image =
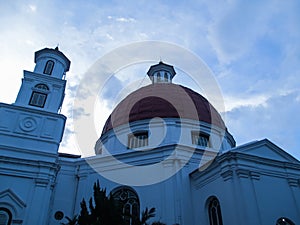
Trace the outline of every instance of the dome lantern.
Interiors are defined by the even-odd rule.
[[[158,64],[154,65],[152,65],[147,73],[149,77],[152,82],[152,84],[157,83],[172,83],[172,80],[176,73],[173,66],[166,64],[161,61]]]

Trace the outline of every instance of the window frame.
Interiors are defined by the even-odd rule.
[[[31,89],[33,90],[29,101],[29,105],[37,107],[44,108],[48,95],[49,91],[49,87],[45,84],[40,83],[36,85],[35,86],[35,87]]]
[[[167,72],[164,72],[164,82],[169,82],[169,77]]]
[[[162,82],[162,78],[160,72],[157,72],[157,83],[161,83]]]
[[[223,225],[223,223],[221,207],[220,203],[217,197],[213,196],[214,197],[210,197],[208,201],[208,208],[207,206],[208,214],[209,224],[212,225]]]
[[[192,144],[203,147],[207,147],[209,148],[211,147],[210,136],[210,135],[204,132],[198,131],[191,131],[191,138]],[[201,143],[202,141],[203,143],[205,139],[206,144]]]
[[[29,105],[38,107],[43,108],[44,108],[46,102],[47,96],[47,94],[36,91],[33,91],[31,96],[30,99]],[[41,100],[41,105],[40,103]]]
[[[48,60],[45,65],[44,69],[43,74],[50,75],[51,77],[55,63],[53,60]]]
[[[132,133],[128,135],[128,139],[127,148],[129,149],[133,149],[145,147],[149,145],[149,133],[150,132],[142,130],[144,131],[137,131]],[[138,138],[141,137],[143,138]]]
[[[130,187],[126,186],[120,186],[111,191],[111,195],[115,201],[119,204],[120,209],[122,209],[122,213],[124,214],[123,218],[125,223],[125,225],[137,225],[140,214],[140,202],[139,197],[135,190]],[[125,213],[129,206],[129,215],[132,215],[130,216],[126,216]],[[135,209],[137,211],[134,211],[134,207]]]

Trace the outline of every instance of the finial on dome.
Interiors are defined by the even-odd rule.
[[[55,48],[56,51],[59,51],[59,42]]]
[[[172,80],[176,73],[173,66],[166,64],[160,59],[159,63],[155,65],[152,65],[147,73],[152,82],[152,84],[157,83],[172,83]]]

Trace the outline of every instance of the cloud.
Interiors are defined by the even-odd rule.
[[[29,5],[29,9],[33,12],[35,12],[37,9],[38,8],[34,5]]]
[[[136,19],[135,19],[131,17],[118,17],[108,16],[107,18],[111,20],[114,20],[118,22],[126,22],[124,23],[131,22],[136,22]]]
[[[224,97],[226,111],[230,111],[229,112],[237,108],[246,107],[251,107],[266,106],[267,102],[267,101],[269,98],[268,96],[262,95],[259,95],[255,96],[247,96],[243,98],[236,96],[228,96]]]
[[[278,95],[270,98],[263,104],[247,106],[242,106],[234,109],[226,114],[228,128],[235,138],[238,144],[242,144],[249,141],[267,138],[274,142],[291,154],[300,159],[299,144],[299,140],[300,136],[299,131],[300,117],[298,116],[300,113],[300,103],[297,99],[299,98],[300,90],[283,95]]]
[[[212,22],[209,26],[208,31],[208,37],[218,57],[219,61],[223,64],[228,64],[242,57],[243,58],[250,53],[253,48],[260,47],[258,43],[256,43],[257,40],[266,36],[273,37],[274,39],[286,41],[292,33],[295,33],[295,23],[299,24],[294,16],[299,5],[296,1],[289,1],[288,5],[280,1],[251,1],[247,2],[243,1],[230,1],[229,3],[223,5],[222,10],[211,11],[212,15]],[[291,26],[286,26],[288,24]]]

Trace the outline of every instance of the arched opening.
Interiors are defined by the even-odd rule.
[[[38,107],[43,108],[45,104],[49,90],[48,86],[44,84],[37,84],[33,89],[33,90],[29,103],[29,105],[33,106],[37,106]]]
[[[219,201],[216,197],[211,197],[210,199],[209,197],[208,208],[208,212],[210,225],[223,225],[221,209]]]
[[[12,215],[10,211],[8,209],[0,207],[0,225],[10,225],[12,220]]]
[[[158,83],[161,82],[162,78],[160,72],[158,72],[157,75],[157,81]]]
[[[42,73],[49,75],[53,74],[52,73],[52,72],[54,65],[54,61],[50,60],[49,59],[46,63],[44,70],[44,72]]]
[[[137,225],[139,220],[140,209],[140,205],[138,196],[136,192],[131,188],[129,187],[123,186],[115,189],[111,192],[113,197],[116,201],[118,204],[118,208],[119,206],[122,211],[124,220],[126,225]]]
[[[168,75],[166,71],[164,74],[164,82],[168,82]]]
[[[294,223],[289,219],[285,217],[282,217],[278,219],[276,223],[276,225],[295,225],[295,223]]]

